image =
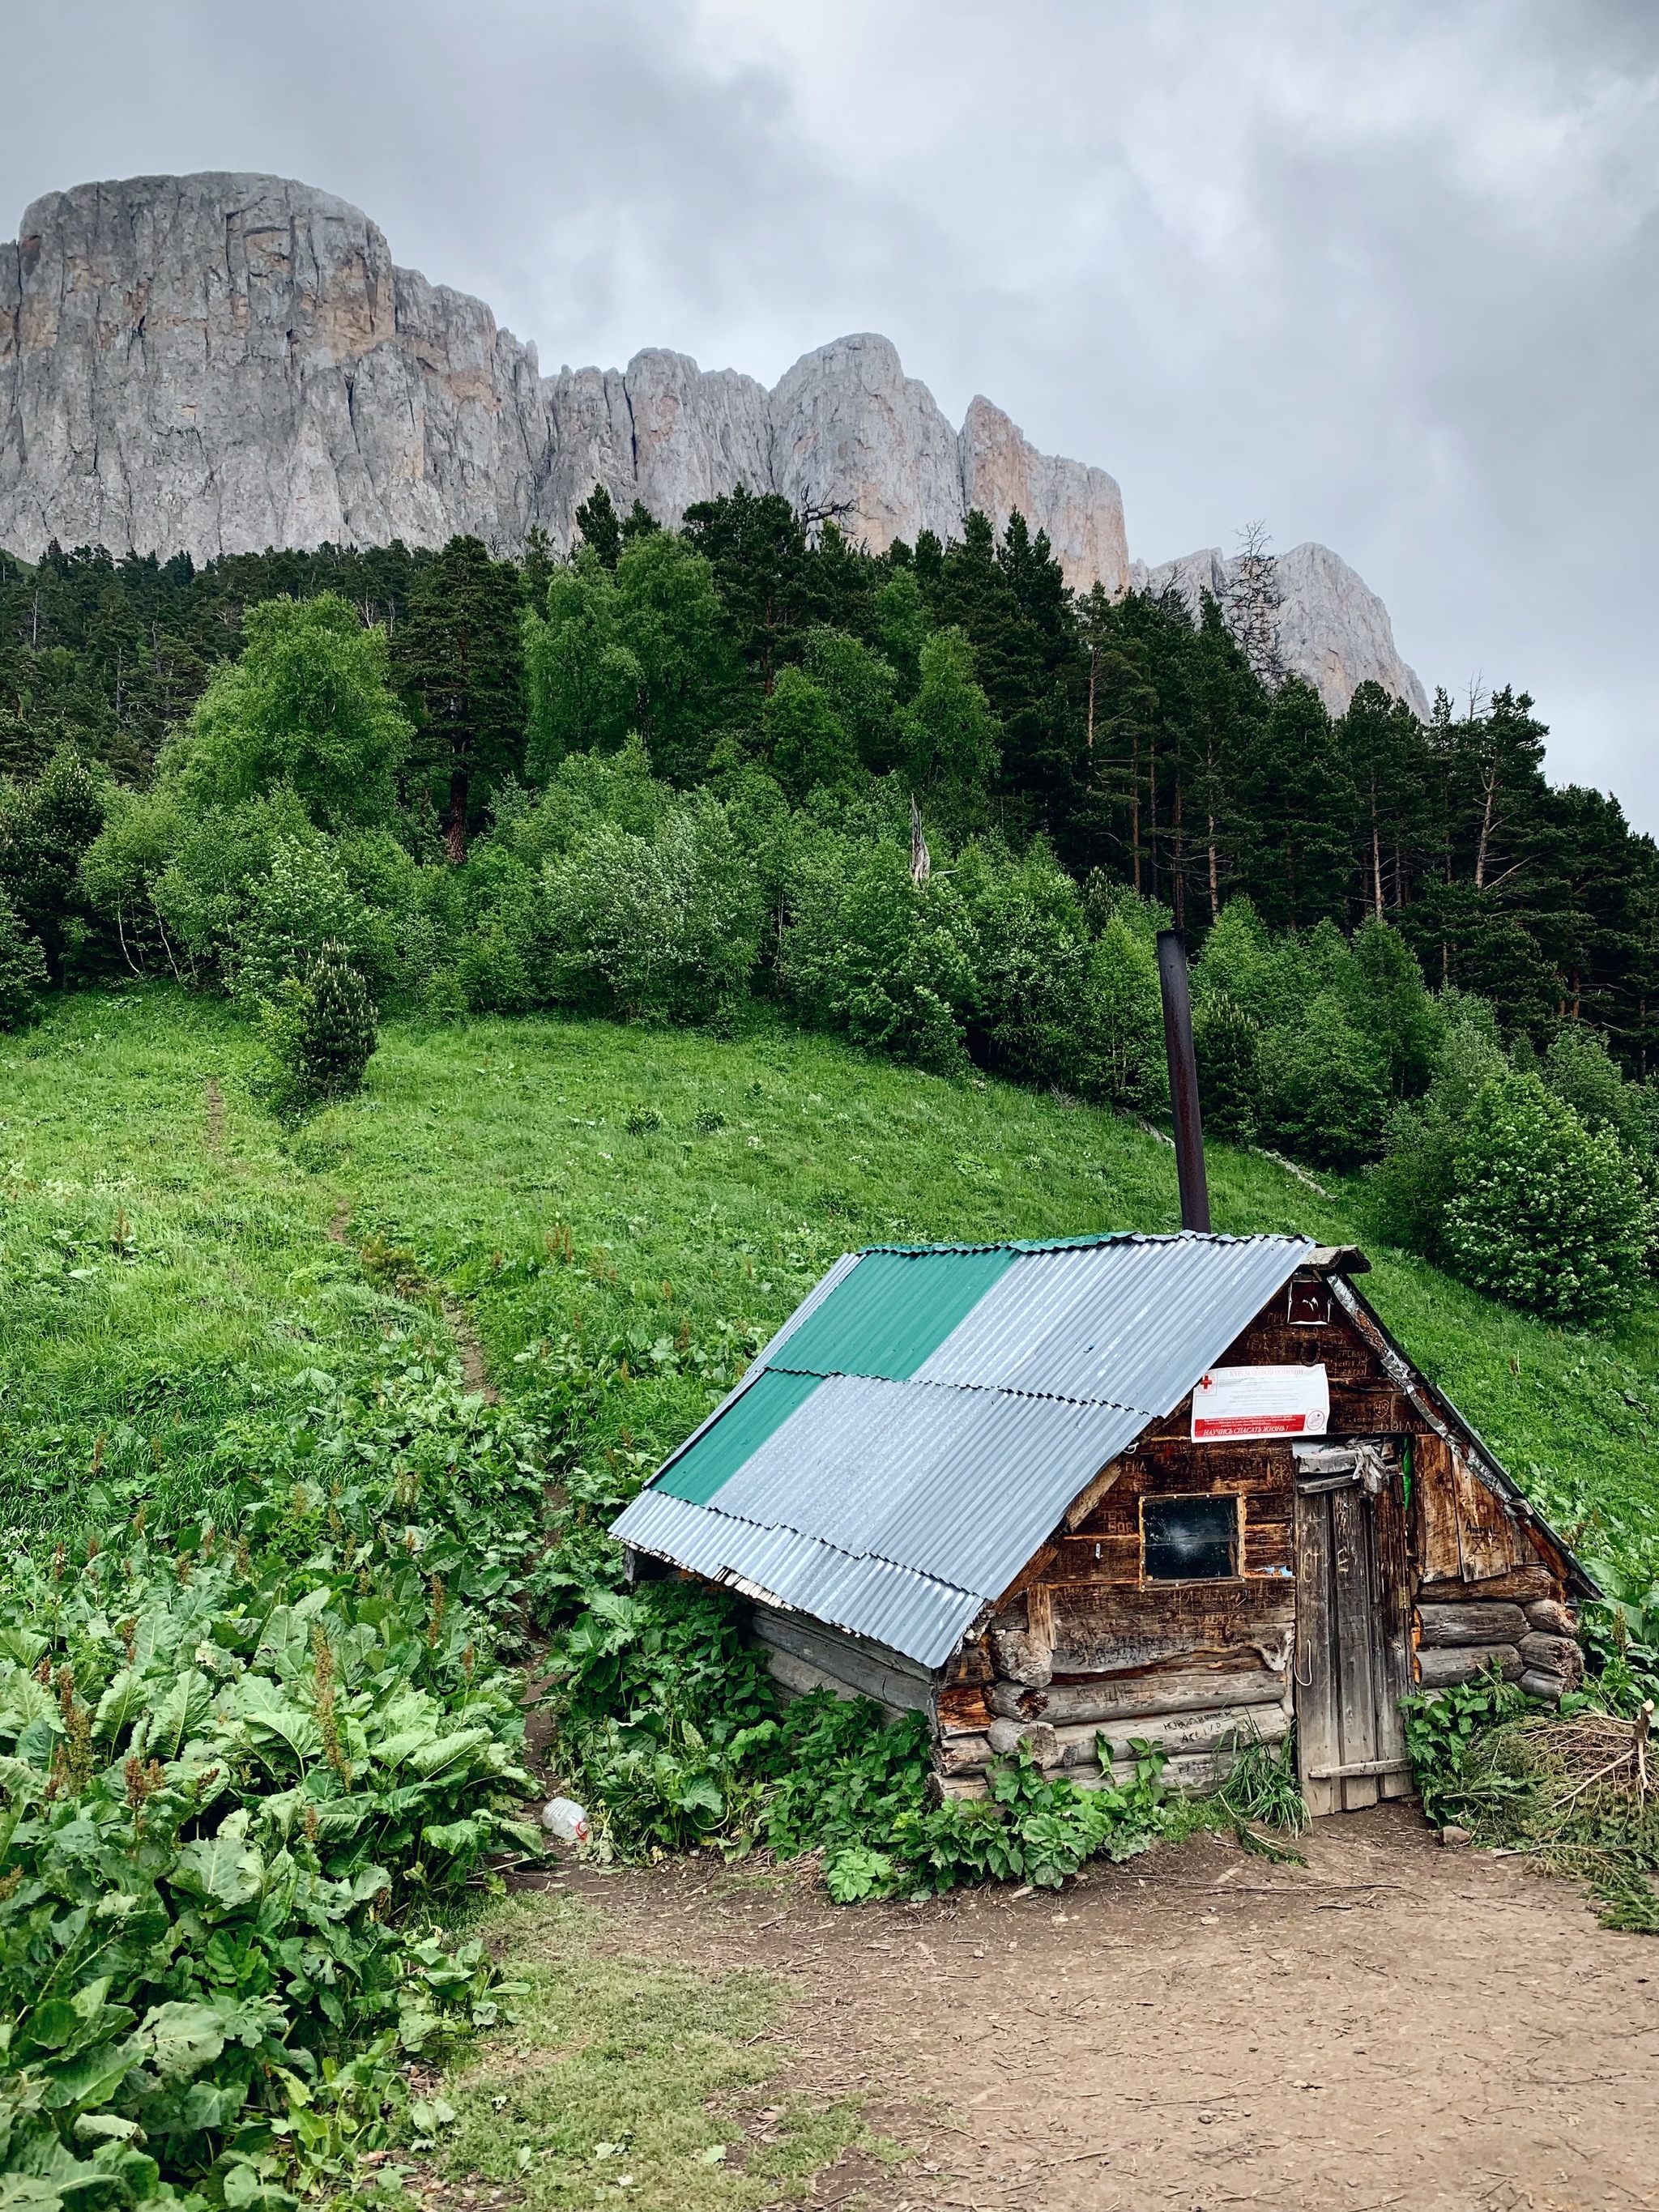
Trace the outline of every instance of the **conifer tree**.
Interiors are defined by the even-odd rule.
[[[411,594],[409,614],[396,639],[396,655],[406,690],[419,709],[419,722],[410,767],[442,811],[446,843],[452,863],[465,860],[470,833],[500,782],[523,771],[525,705],[519,575],[513,562],[495,561],[477,538],[456,537],[422,573]]]

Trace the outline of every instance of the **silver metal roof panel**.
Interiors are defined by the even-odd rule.
[[[1282,1237],[1241,1238],[1185,1237],[1121,1241],[1098,1248],[1022,1254],[916,1372],[917,1379],[1136,1407],[1148,1418],[1167,1413],[1244,1328],[1312,1250],[1310,1240]]]
[[[716,1494],[713,1505],[736,1516],[819,1537],[851,1554],[872,1554],[988,1596],[995,1595],[1044,1539],[1070,1500],[1146,1424],[1139,1410],[1019,1397],[1004,1392],[832,1376],[790,1415]]]
[[[881,1559],[854,1559],[822,1540],[785,1528],[764,1528],[710,1507],[699,1507],[647,1489],[632,1501],[612,1530],[626,1542],[695,1571],[889,1645],[930,1668],[942,1665],[981,1607],[981,1597]]]

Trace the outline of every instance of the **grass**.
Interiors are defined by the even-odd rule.
[[[234,1438],[312,1370],[368,1377],[421,1336],[450,1342],[442,1303],[463,1308],[505,1393],[537,1376],[539,1346],[621,1342],[630,1379],[606,1394],[594,1447],[659,1454],[690,1430],[838,1251],[883,1239],[974,1239],[1178,1225],[1173,1152],[1151,1133],[1097,1110],[978,1079],[951,1085],[763,1021],[736,1038],[543,1019],[386,1027],[363,1095],[286,1137],[248,1096],[256,1041],[225,1006],[162,987],[58,1001],[34,1032],[0,1040],[0,1527],[67,1528],[99,1480],[204,1503],[234,1474]],[[581,1908],[547,1893],[498,1907],[494,1932],[511,1971],[531,1985],[517,2026],[485,2045],[444,2093],[455,2114],[430,2154],[435,2165],[507,2185],[530,2208],[606,2200],[696,2211],[779,2202],[855,2142],[872,2149],[856,2102],[787,2101],[761,2141],[748,2119],[778,2061],[785,1985],[747,1974],[711,1978],[607,1954]],[[1409,1257],[1376,1251],[1366,1288],[1401,1340],[1546,1506],[1650,1546],[1659,1526],[1659,1304],[1601,1337],[1551,1328],[1491,1304]],[[1329,1179],[1323,1196],[1267,1158],[1217,1146],[1209,1159],[1217,1227],[1365,1241],[1362,1186]]]
[[[884,1238],[981,1238],[1178,1225],[1173,1152],[1155,1136],[1097,1110],[978,1079],[959,1085],[873,1061],[834,1041],[760,1024],[739,1038],[544,1019],[387,1026],[364,1094],[287,1139],[247,1096],[255,1039],[224,1005],[161,988],[62,1000],[36,1031],[0,1043],[0,1517],[23,1522],[60,1510],[94,1463],[128,1479],[209,1488],[222,1472],[213,1449],[226,1416],[299,1370],[368,1360],[426,1281],[466,1302],[493,1376],[509,1392],[541,1346],[569,1334],[628,1346],[631,1382],[610,1395],[606,1444],[663,1451],[702,1417],[745,1351],[772,1331],[836,1252]],[[1376,1250],[1366,1290],[1405,1344],[1543,1504],[1573,1521],[1589,1514],[1645,1541],[1659,1533],[1659,1307],[1652,1300],[1607,1336],[1556,1329],[1494,1304],[1409,1256]],[[1365,1241],[1362,1187],[1329,1178],[1322,1197],[1266,1157],[1215,1146],[1209,1160],[1216,1226]]]
[[[782,1981],[744,1970],[711,1978],[657,1960],[615,1957],[602,1947],[609,1925],[600,1914],[568,1898],[546,1892],[497,1906],[484,1926],[510,1977],[528,1985],[514,2025],[492,2037],[442,2092],[456,2119],[440,2132],[437,2156],[446,2172],[506,2185],[532,2212],[599,2199],[679,2212],[738,2212],[801,2196],[808,2181],[851,2145],[891,2158],[895,2148],[867,2133],[858,2098],[819,2104],[775,2087],[787,2051],[773,2037],[793,1992]],[[757,2118],[767,2083],[775,2085],[765,2126]]]

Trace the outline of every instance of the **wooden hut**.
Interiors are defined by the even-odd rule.
[[[844,1257],[827,1273],[726,1399],[614,1523],[635,1572],[680,1571],[735,1589],[753,1602],[754,1630],[787,1692],[827,1686],[928,1717],[943,1793],[980,1794],[988,1765],[1024,1743],[1044,1768],[1098,1784],[1103,1738],[1121,1773],[1134,1738],[1164,1747],[1167,1779],[1192,1787],[1216,1779],[1241,1744],[1296,1734],[1303,1793],[1316,1813],[1356,1808],[1411,1790],[1397,1702],[1407,1691],[1463,1681],[1494,1660],[1534,1697],[1555,1700],[1582,1671],[1572,1606],[1595,1589],[1449,1401],[1413,1367],[1354,1285],[1364,1255],[1293,1237],[1182,1234],[975,1247],[878,1247]]]

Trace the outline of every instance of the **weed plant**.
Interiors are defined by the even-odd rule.
[[[1659,1935],[1659,1899],[1651,1879],[1659,1870],[1659,1775],[1644,1771],[1636,1754],[1633,1724],[1603,1707],[1618,1698],[1576,1693],[1565,1699],[1559,1714],[1543,1713],[1493,1668],[1473,1682],[1403,1701],[1407,1744],[1426,1815],[1437,1826],[1455,1825],[1477,1845],[1523,1852],[1543,1870],[1585,1880],[1600,1904],[1602,1925]],[[1659,1684],[1638,1678],[1608,1683],[1609,1690],[1641,1690],[1652,1698]]]

